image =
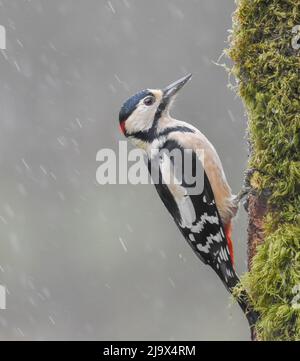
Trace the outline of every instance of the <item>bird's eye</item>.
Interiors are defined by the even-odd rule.
[[[152,96],[148,96],[144,99],[144,103],[146,106],[150,106],[154,104],[155,100],[156,99]]]

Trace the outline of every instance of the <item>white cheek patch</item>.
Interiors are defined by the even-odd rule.
[[[136,106],[136,108],[128,118],[125,123],[126,129],[129,135],[137,132],[150,130],[149,129],[152,127],[156,112],[159,105],[161,101],[163,94],[161,90],[157,89],[148,89],[149,93],[150,93],[154,96],[156,100],[154,104],[149,106],[145,105],[144,102],[145,97],[139,101],[139,102]]]
[[[129,134],[150,129],[153,123],[158,104],[155,103],[154,105],[149,107],[143,104],[143,98],[139,103],[134,111],[126,121],[126,129]]]
[[[150,108],[143,104],[140,104],[138,108],[139,109],[137,109],[140,114],[144,113],[152,109],[150,109]]]

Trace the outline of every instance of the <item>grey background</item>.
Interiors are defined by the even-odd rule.
[[[227,87],[228,80],[225,71],[212,63],[220,57],[231,26],[231,15],[235,7],[234,0],[113,0],[109,1],[89,0],[0,0],[0,23],[7,29],[7,50],[0,52],[0,265],[0,284],[7,286],[7,310],[0,310],[0,339],[31,339],[178,340],[242,340],[250,338],[247,323],[238,306],[230,306],[230,298],[223,286],[210,269],[199,262],[176,228],[152,186],[115,185],[101,186],[96,184],[96,152],[103,147],[116,149],[122,137],[118,129],[118,112],[123,101],[139,89],[162,87],[188,72],[194,73],[193,79],[179,96],[173,111],[173,116],[190,122],[203,131],[216,146],[224,165],[225,171],[234,191],[239,191],[247,155],[244,135],[246,123],[241,102]],[[237,268],[240,274],[246,270],[246,228],[245,213],[241,210],[234,232]]]

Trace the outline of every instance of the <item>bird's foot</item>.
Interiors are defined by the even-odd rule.
[[[256,194],[256,190],[251,186],[251,179],[252,175],[259,169],[253,168],[248,168],[244,173],[244,180],[242,188],[240,191],[237,195],[235,200],[237,207],[238,207],[242,200],[242,204],[247,213],[248,212],[249,200],[249,195],[252,194]]]
[[[241,190],[237,195],[235,200],[237,207],[241,203],[241,201],[244,208],[248,213],[249,203],[249,194],[256,195],[256,196],[260,195],[267,199],[271,196],[272,192],[270,188],[265,188],[260,191],[260,192],[252,187],[251,183],[251,179],[252,175],[256,172],[261,172],[257,169],[255,168],[250,168],[245,171],[245,176],[243,186]]]
[[[238,207],[241,202],[243,206],[246,212],[248,212],[249,202],[249,195],[254,193],[255,191],[250,187],[243,187],[241,191],[240,191],[236,197],[235,201],[237,206]]]

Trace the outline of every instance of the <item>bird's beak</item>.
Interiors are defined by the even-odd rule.
[[[167,103],[191,78],[193,74],[189,74],[184,77],[174,82],[168,86],[163,90],[163,98]]]

